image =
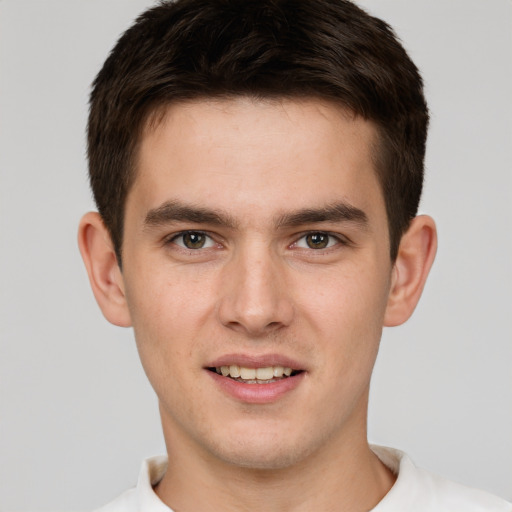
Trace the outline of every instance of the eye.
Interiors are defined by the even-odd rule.
[[[187,231],[178,234],[169,241],[183,248],[192,250],[203,249],[213,247],[216,245],[212,238],[202,232],[198,231]]]
[[[295,244],[294,243],[295,247],[310,249],[315,249],[319,250],[329,248],[339,243],[340,243],[340,239],[328,233],[324,232],[311,232],[301,237]]]

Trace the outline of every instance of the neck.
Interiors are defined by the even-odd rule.
[[[162,501],[175,510],[182,512],[202,511],[209,512],[253,511],[264,508],[267,512],[304,512],[313,510],[358,512],[372,510],[391,488],[396,478],[380,461],[370,448],[365,436],[359,438],[341,439],[336,443],[330,442],[310,456],[289,467],[277,469],[260,469],[244,468],[218,460],[214,460],[207,454],[193,458],[190,450],[176,439],[168,445],[170,455],[168,469],[164,477],[155,490]]]

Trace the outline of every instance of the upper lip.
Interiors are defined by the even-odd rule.
[[[275,366],[287,367],[296,370],[305,370],[304,365],[296,360],[287,356],[273,353],[256,355],[250,354],[232,353],[234,354],[226,354],[216,358],[207,364],[206,367],[210,368],[233,365],[249,368],[261,368]]]

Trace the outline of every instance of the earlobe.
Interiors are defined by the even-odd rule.
[[[384,326],[395,326],[404,323],[412,314],[419,300],[436,253],[437,247],[437,237],[435,224],[432,218],[424,214],[413,219],[407,231],[402,238],[393,270],[392,281],[384,321]]]
[[[92,290],[97,301],[106,319],[113,324],[124,327],[131,326],[131,321],[125,295],[123,277],[120,270],[110,236],[98,212],[89,212],[83,216],[79,225],[78,242],[82,257],[87,270]]]

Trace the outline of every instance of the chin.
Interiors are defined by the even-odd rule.
[[[304,460],[313,452],[319,443],[298,439],[292,440],[287,432],[286,436],[273,435],[269,436],[253,436],[249,439],[243,438],[237,440],[232,437],[228,440],[220,441],[215,447],[211,447],[210,451],[217,458],[228,464],[242,468],[258,470],[282,470],[293,466]]]
[[[257,470],[282,470],[294,466],[302,457],[297,452],[289,453],[264,453],[260,450],[241,453],[230,453],[218,454],[223,458],[225,463],[242,468]]]

